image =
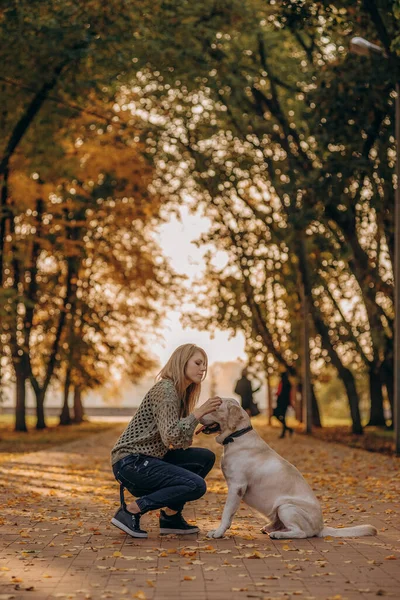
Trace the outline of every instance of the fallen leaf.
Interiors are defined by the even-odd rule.
[[[251,559],[260,559],[265,557],[265,555],[257,551],[252,552],[254,553],[249,553],[244,555],[244,558]]]

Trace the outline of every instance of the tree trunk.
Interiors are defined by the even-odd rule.
[[[392,420],[393,422],[394,406],[394,382],[393,359],[393,354],[391,357],[385,360],[381,366],[380,370],[381,382],[385,385],[389,402],[390,404],[392,415]]]
[[[359,399],[358,394],[355,383],[354,377],[350,370],[346,368],[342,368],[339,372],[339,375],[343,382],[345,386],[349,402],[349,406],[351,415],[352,423],[352,431],[354,434],[361,435],[363,434],[363,429],[361,423],[359,408]]]
[[[81,392],[80,388],[76,387],[74,389],[74,420],[73,418],[74,423],[78,423],[79,424],[83,422],[84,414],[84,410],[81,398]]]
[[[299,238],[296,244],[297,255],[299,259],[299,266],[306,295],[308,296],[310,309],[316,331],[321,337],[322,346],[326,349],[333,365],[336,369],[345,386],[349,404],[352,421],[352,432],[359,435],[363,433],[359,408],[359,398],[352,372],[344,366],[330,339],[329,329],[325,323],[319,310],[313,301],[312,286],[307,260],[304,236],[303,232],[299,232]]]
[[[303,423],[303,396],[302,385],[301,381],[297,384],[296,389],[296,396],[295,413],[296,419],[301,423]]]
[[[319,407],[317,401],[313,384],[311,384],[311,389],[312,411],[312,425],[318,428],[322,428],[320,417]],[[302,386],[300,383],[298,387],[301,395],[301,401],[297,404],[295,409],[297,421],[303,422],[303,410],[304,398],[302,390]]]
[[[384,416],[383,405],[382,382],[380,373],[380,369],[376,363],[377,362],[372,362],[369,371],[370,408],[370,417],[367,426],[385,426],[386,424]]]
[[[49,81],[45,82],[32,99],[19,119],[15,126],[7,143],[5,151],[0,163],[0,174],[2,174],[8,169],[11,158],[21,141],[25,135],[49,94],[56,85],[62,72],[66,66],[71,61],[71,57],[62,61],[55,69]],[[76,45],[76,50],[80,47]]]
[[[322,427],[321,423],[320,416],[319,408],[315,392],[314,386],[311,384],[312,406],[312,425],[318,428]]]
[[[0,199],[0,276],[1,286],[3,286],[4,280],[4,269],[3,265],[6,234],[7,226],[7,222],[10,218],[10,213],[8,205],[7,207],[8,193],[8,181],[9,171],[8,166],[4,172],[3,181],[1,186]]]
[[[69,425],[73,423],[71,417],[68,403],[70,387],[70,370],[68,367],[67,370],[64,385],[64,399],[62,411],[61,410],[59,425]]]
[[[268,419],[268,425],[271,425],[272,414],[273,410],[272,405],[272,391],[270,381],[270,377],[268,373],[266,375],[266,382],[267,396],[268,400],[266,410],[266,415]]]
[[[16,376],[16,393],[15,416],[15,431],[23,432],[27,432],[26,419],[26,377],[21,367],[14,368]]]
[[[36,414],[37,420],[36,425],[36,429],[41,430],[47,427],[45,420],[44,409],[44,405],[45,393],[41,388],[36,394]]]

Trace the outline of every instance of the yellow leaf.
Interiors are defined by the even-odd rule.
[[[147,598],[146,594],[141,590],[140,590],[135,594],[131,596],[134,598],[136,598],[140,600],[146,600]]]
[[[252,552],[254,553],[245,554],[245,558],[252,559],[259,559],[264,557],[264,555],[257,551]]]
[[[113,554],[114,557],[121,557],[122,555],[123,554],[119,551],[115,551]]]
[[[207,545],[207,546],[199,548],[200,550],[204,550],[208,552],[216,552],[216,550],[213,546],[209,545]]]
[[[188,581],[192,581],[196,579],[196,576],[189,576],[187,575],[183,577],[183,580]]]

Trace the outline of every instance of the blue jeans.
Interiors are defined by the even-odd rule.
[[[133,454],[123,458],[112,465],[115,478],[134,496],[142,514],[152,510],[166,507],[180,512],[186,502],[198,499],[204,495],[206,491],[205,477],[213,467],[216,458],[212,451],[202,448],[169,450],[162,459],[140,454]]]

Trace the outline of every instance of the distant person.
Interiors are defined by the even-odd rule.
[[[238,380],[235,387],[234,392],[240,396],[241,400],[242,407],[250,417],[260,415],[260,411],[257,404],[253,399],[253,394],[259,391],[261,384],[254,391],[252,388],[252,384],[248,376],[248,368],[243,368],[241,375],[241,379]]]
[[[202,349],[193,344],[184,344],[176,349],[158,375],[158,381],[147,393],[134,416],[112,449],[111,458],[113,473],[120,485],[120,495],[121,505],[111,523],[132,537],[146,538],[148,533],[140,528],[140,517],[149,511],[161,509],[159,521],[160,533],[187,534],[198,533],[198,527],[188,524],[181,513],[186,502],[197,500],[206,493],[206,484],[204,479],[214,465],[215,456],[212,451],[200,447],[191,448],[195,429],[201,417],[216,410],[222,402],[219,397],[210,398],[199,407],[195,408],[207,370],[207,356]],[[137,499],[127,506],[124,499],[124,487]]]
[[[279,420],[282,425],[282,430],[280,438],[284,438],[287,430],[291,436],[293,433],[293,429],[287,426],[286,421],[286,415],[288,407],[291,405],[291,384],[289,380],[289,376],[286,370],[282,373],[277,393],[277,405],[273,412],[273,416],[274,416]]]

